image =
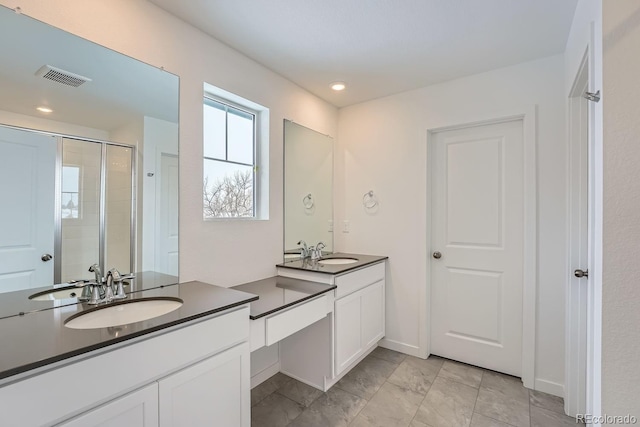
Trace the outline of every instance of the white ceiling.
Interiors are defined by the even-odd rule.
[[[0,110],[7,111],[109,131],[142,119],[143,115],[178,123],[178,78],[171,74],[86,40],[0,6],[0,27],[5,35],[10,33],[12,37],[0,37],[0,58],[4,58],[0,70]],[[34,74],[45,64],[93,79],[76,88],[60,84],[39,77]],[[50,106],[55,112],[45,115],[34,110],[40,105]]]
[[[164,9],[335,105],[344,106],[457,78],[564,52],[565,45],[578,0],[234,0],[149,0]],[[341,93],[330,91],[329,84],[334,81],[345,81],[349,87]]]

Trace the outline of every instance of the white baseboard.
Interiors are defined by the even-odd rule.
[[[418,346],[411,345],[404,343],[384,338],[378,342],[378,346],[388,349],[396,351],[409,355],[422,358],[420,350]]]
[[[280,361],[266,368],[252,377],[251,378],[251,387],[252,389],[268,379],[279,372],[280,372]]]
[[[564,385],[562,384],[549,381],[537,378],[535,382],[534,390],[539,391],[546,393],[556,396],[564,398]]]

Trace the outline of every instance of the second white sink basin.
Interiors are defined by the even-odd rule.
[[[71,286],[67,287],[59,288],[54,290],[50,290],[37,293],[30,296],[29,295],[29,299],[37,301],[49,301],[65,299],[69,299],[76,298],[80,296],[82,292],[82,288]]]
[[[113,303],[109,305],[101,306],[82,312],[72,316],[65,321],[65,326],[74,329],[93,329],[118,326],[150,319],[169,313],[181,307],[184,302],[178,298],[166,297],[159,297],[157,298],[146,298]]]
[[[341,258],[335,257],[337,258],[331,258],[321,259],[317,262],[320,264],[327,265],[339,265],[350,264],[358,262],[358,259],[354,258]]]

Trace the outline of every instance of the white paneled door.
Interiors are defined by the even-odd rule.
[[[159,216],[158,225],[156,270],[161,272],[173,275],[178,275],[178,200],[179,196],[178,181],[179,165],[177,156],[172,154],[162,153],[160,157],[160,167],[161,173],[160,184],[156,189],[158,193],[156,201],[160,204],[157,210]]]
[[[593,199],[590,193],[590,159],[592,147],[590,135],[590,108],[594,108],[583,96],[588,89],[588,61],[585,60],[578,74],[569,103],[568,119],[569,123],[569,263],[571,270],[566,295],[566,303],[565,392],[564,396],[565,412],[573,417],[578,414],[591,413],[587,405],[587,398],[590,389],[587,385],[588,359],[588,349],[590,345],[589,325],[593,315],[592,308],[594,283],[589,278],[589,265],[592,264],[590,248],[593,243],[593,235],[590,230],[593,225],[592,209]]]
[[[522,374],[522,330],[524,214],[523,129],[522,119],[500,123],[475,126],[435,133],[431,148],[432,185],[431,266],[431,353],[437,355],[517,376]]]
[[[6,292],[22,289],[53,285],[54,276],[54,263],[51,257],[54,253],[54,215],[56,142],[55,137],[0,126],[0,215],[0,292]]]

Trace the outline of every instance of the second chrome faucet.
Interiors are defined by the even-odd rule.
[[[302,259],[311,258],[311,260],[319,260],[322,256],[322,250],[326,248],[326,245],[322,241],[318,242],[314,248],[314,246],[308,247],[304,240],[300,240],[297,244],[301,247],[301,255],[300,253]]]
[[[83,286],[83,291],[79,301],[87,302],[90,305],[96,305],[102,303],[108,303],[114,300],[124,299],[127,297],[124,291],[124,280],[136,278],[133,274],[123,275],[115,268],[110,269],[104,278],[99,264],[94,264],[89,267],[89,272],[95,273],[95,282],[78,282],[78,286]]]

